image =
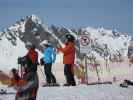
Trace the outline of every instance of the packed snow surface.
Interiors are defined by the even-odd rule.
[[[91,85],[93,86],[79,85],[81,86],[69,87],[40,87],[39,90],[37,98],[37,100],[132,100],[133,96],[132,94],[133,92],[133,87],[126,88],[122,88],[116,85]],[[12,95],[0,95],[0,100],[14,100],[15,95],[11,94]],[[7,88],[5,87],[4,87],[5,89]],[[11,91],[11,89],[8,90]]]

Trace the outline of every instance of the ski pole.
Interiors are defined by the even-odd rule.
[[[98,66],[94,64],[96,64],[96,60],[95,59],[97,58],[93,58],[94,63],[93,66],[95,66],[96,74],[97,74],[98,82],[100,82],[100,78],[99,73],[97,67]]]
[[[40,72],[41,70],[42,75],[44,78],[45,80],[46,78],[41,68],[39,66]]]
[[[110,74],[110,69],[108,65],[108,60],[109,59],[105,58],[106,69]]]
[[[88,70],[87,66],[88,68],[87,63],[87,56],[85,54],[85,66],[86,70],[85,68],[86,78],[86,84],[88,84]]]
[[[20,64],[18,64],[18,71],[21,79],[23,77],[22,74],[22,65]]]

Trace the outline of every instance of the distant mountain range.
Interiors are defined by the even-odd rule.
[[[25,46],[26,42],[30,42],[36,45],[37,49],[41,52],[43,51],[43,47],[40,44],[42,41],[47,39],[48,40],[56,47],[59,42],[59,41],[63,43],[64,43],[64,38],[66,34],[72,34],[76,39],[77,54],[77,58],[82,59],[83,55],[81,54],[80,54],[79,50],[78,35],[81,34],[88,34],[88,35],[92,40],[90,54],[89,52],[88,57],[93,56],[97,58],[98,59],[104,59],[106,55],[108,57],[110,61],[122,61],[123,58],[127,56],[127,53],[128,47],[131,43],[133,39],[131,38],[133,37],[126,35],[128,34],[118,32],[115,30],[104,29],[103,27],[97,28],[98,29],[90,27],[89,27],[77,29],[70,29],[63,27],[53,26],[55,25],[47,26],[46,24],[42,23],[41,19],[34,15],[30,15],[32,16],[27,16],[23,18],[22,18],[14,24],[7,28],[2,32],[0,32],[0,57],[1,55],[0,62],[0,67],[5,68],[17,66],[17,57],[22,56],[24,55],[27,50]]]

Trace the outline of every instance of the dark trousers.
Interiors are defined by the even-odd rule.
[[[74,77],[73,71],[72,68],[72,64],[65,64],[64,69],[64,76],[65,74],[67,84],[74,86],[76,85],[76,83]]]
[[[52,63],[47,63],[49,64],[44,64],[44,69],[46,77],[46,81],[48,84],[51,83],[56,83],[56,79],[51,70],[52,68]]]

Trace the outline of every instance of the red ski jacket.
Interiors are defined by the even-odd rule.
[[[65,48],[58,48],[58,50],[62,52],[64,54],[63,57],[63,63],[66,64],[74,64],[75,56],[75,44],[72,42],[68,42],[65,44]]]
[[[38,54],[34,49],[30,49],[27,54],[26,56],[30,59],[31,59],[31,60],[33,64],[37,62],[38,60]]]

